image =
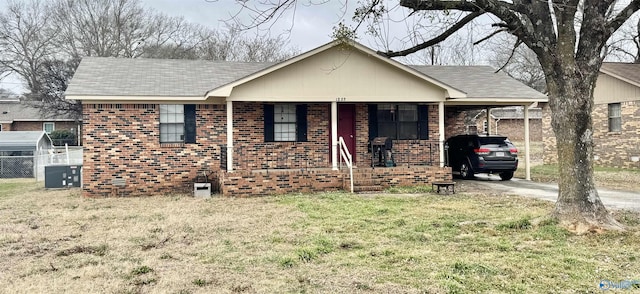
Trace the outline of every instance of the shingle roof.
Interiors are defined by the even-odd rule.
[[[203,97],[206,92],[214,88],[221,86],[270,66],[273,63],[261,63],[165,59],[135,59],[92,57],[84,57],[72,79],[72,80],[65,94],[69,95],[130,96]]]
[[[422,73],[460,90],[466,93],[468,98],[545,98],[545,95],[502,73],[495,73],[495,70],[489,66],[429,66],[411,65],[410,67],[414,68]]]
[[[640,64],[628,63],[622,63],[604,62],[601,67],[601,71],[603,71],[614,75],[618,78],[620,77],[624,78],[637,85],[640,85]]]
[[[2,100],[0,103],[0,122],[6,123],[10,123],[16,121],[68,121],[73,119],[63,116],[46,116],[41,114],[39,109],[33,106],[18,100]]]
[[[84,57],[66,92],[67,95],[78,96],[141,96],[164,97],[203,97],[207,91],[217,88],[267,68],[274,63],[258,63],[192,60],[136,59]],[[547,98],[543,94],[502,73],[496,73],[493,68],[486,66],[410,66],[419,72],[454,88],[467,93],[467,98]]]

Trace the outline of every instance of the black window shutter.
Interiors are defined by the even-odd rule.
[[[307,142],[307,105],[305,104],[299,104],[301,105],[296,105],[296,141],[301,142]]]
[[[378,136],[378,124],[377,109],[377,105],[375,104],[369,104],[368,106],[369,138],[369,142],[373,139]]]
[[[196,143],[196,105],[192,104],[184,105],[184,143]]]
[[[428,119],[429,113],[428,109],[428,105],[418,105],[418,133],[419,131],[418,138],[421,139],[429,139],[429,134]]]
[[[267,142],[273,142],[274,140],[274,105],[270,104],[265,104],[263,105],[264,115],[264,141]]]

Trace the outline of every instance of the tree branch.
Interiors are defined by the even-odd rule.
[[[476,18],[485,12],[477,11],[469,14],[463,18],[444,32],[438,36],[427,41],[405,50],[399,51],[392,51],[384,52],[378,51],[377,53],[387,57],[392,57],[405,56],[416,52],[437,44],[445,40],[454,33]]]
[[[500,33],[508,31],[508,29],[507,28],[504,28],[497,30],[492,33],[489,35],[473,43],[473,45],[477,45],[487,40]]]
[[[610,21],[605,24],[606,31],[611,32],[610,35],[615,31],[631,17],[631,15],[640,10],[640,0],[633,0],[630,4],[623,9],[617,16]]]
[[[496,73],[499,72],[505,68],[509,63],[514,56],[518,47],[522,44],[522,42],[521,40],[517,40],[514,45],[508,58],[504,64],[497,70],[496,69]]]

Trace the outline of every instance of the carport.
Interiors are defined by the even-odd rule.
[[[33,177],[38,178],[46,158],[53,149],[52,139],[43,131],[5,131],[0,133],[0,178],[26,178]]]
[[[453,67],[437,66],[412,66],[417,70],[440,81],[446,81],[446,84],[462,91],[467,96],[463,97],[448,97],[445,102],[440,102],[439,109],[440,142],[443,144],[446,139],[454,135],[466,133],[455,128],[460,123],[452,113],[460,113],[465,111],[483,109],[489,114],[491,108],[496,108],[514,106],[522,106],[524,111],[524,135],[525,163],[526,179],[530,181],[530,140],[529,109],[540,103],[549,101],[547,96],[500,72],[496,73],[494,68],[481,66],[457,66]],[[444,153],[440,152],[441,162],[444,162]],[[440,150],[445,150],[441,144]],[[487,121],[491,117],[487,114]]]

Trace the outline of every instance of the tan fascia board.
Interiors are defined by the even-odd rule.
[[[607,70],[602,68],[601,67],[600,72],[606,74],[610,76],[628,83],[637,87],[640,87],[640,83],[637,82],[624,77]]]
[[[234,87],[268,74],[282,68],[334,47],[340,45],[340,41],[336,40],[285,61],[271,66],[263,70],[233,82],[211,90],[206,93],[204,97],[229,97]],[[387,58],[378,54],[369,48],[354,41],[350,41],[350,45],[359,50],[390,65],[413,75],[421,79],[431,83],[445,90],[447,97],[463,98],[467,97],[465,92],[452,87],[444,83],[430,77],[414,69],[390,58]]]
[[[207,100],[207,98],[203,96],[112,96],[90,95],[67,95],[65,99],[69,100],[92,101],[104,101],[108,103],[123,102],[138,102],[143,101],[147,102],[152,101],[165,101],[187,102],[194,101],[201,102]]]

